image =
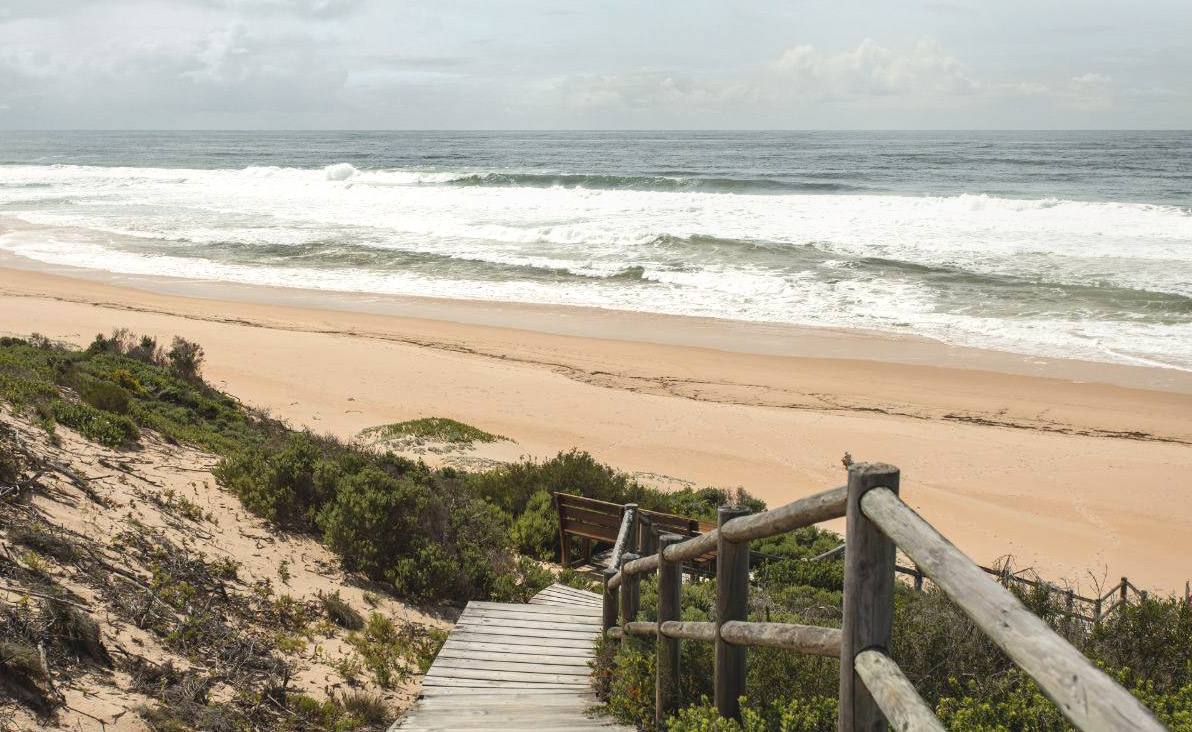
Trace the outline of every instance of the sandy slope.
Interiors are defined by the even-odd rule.
[[[316,601],[319,593],[337,593],[363,616],[374,610],[364,599],[364,589],[341,570],[338,560],[313,538],[275,532],[241,507],[237,498],[217,488],[210,472],[217,458],[198,450],[169,445],[147,432],[135,451],[111,451],[85,440],[59,425],[60,447],[51,446],[44,430],[0,408],[0,425],[15,430],[15,439],[86,480],[92,497],[58,473],[48,473],[42,479],[49,489],[34,496],[31,505],[40,515],[37,521],[57,534],[78,537],[114,566],[124,568],[134,577],[145,577],[145,568],[134,564],[117,539],[121,532],[144,527],[212,563],[227,558],[240,564],[231,591],[251,594],[254,583],[268,583],[272,598],[288,595],[300,602]],[[67,705],[57,713],[58,728],[91,732],[138,732],[149,730],[134,709],[155,701],[134,690],[125,663],[132,654],[158,664],[172,661],[181,671],[198,666],[166,648],[159,637],[139,627],[95,591],[94,577],[82,577],[77,570],[45,558],[54,581],[80,598],[99,625],[102,640],[117,660],[114,670],[98,668],[56,679]],[[290,688],[321,699],[352,689],[335,667],[336,661],[354,655],[344,630],[329,626],[315,631],[301,648],[285,655],[295,669]],[[433,627],[450,627],[451,623],[384,596],[376,596],[376,610],[398,621]],[[391,691],[377,688],[366,671],[356,687],[383,694],[396,714],[415,698],[421,677],[416,673]],[[0,703],[0,729],[39,729],[43,726],[22,707]],[[18,605],[24,596],[16,582],[0,580],[0,605]],[[0,549],[19,559],[25,552],[0,531]],[[228,699],[237,690],[219,682],[210,692],[212,702]],[[195,521],[177,508],[183,498],[201,509],[203,517]],[[248,627],[246,633],[270,633],[277,628]],[[4,510],[29,512],[22,506],[4,503]],[[106,581],[120,587],[125,580],[110,576]]]
[[[770,329],[709,321],[533,308],[392,303],[384,313],[375,303],[304,293],[305,307],[265,304],[260,300],[293,300],[292,293],[240,292],[246,302],[225,290],[194,298],[28,271],[0,270],[0,332],[36,332],[81,344],[117,325],[166,337],[178,333],[204,344],[209,381],[296,423],[348,437],[366,426],[424,416],[452,417],[515,439],[478,454],[503,459],[580,447],[623,469],[704,484],[744,487],[775,505],[842,482],[842,453],[901,466],[905,498],[974,558],[985,563],[1007,553],[1051,576],[1081,580],[1126,574],[1142,586],[1171,591],[1192,574],[1184,559],[1192,548],[1192,377],[1182,372],[1022,358],[849,332]],[[404,309],[425,317],[393,316]]]

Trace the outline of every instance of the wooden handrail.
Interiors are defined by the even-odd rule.
[[[735,542],[750,541],[767,538],[825,521],[845,516],[847,487],[840,487],[812,495],[773,510],[736,518],[724,525],[721,530],[729,541]]]
[[[946,732],[944,727],[895,662],[878,649],[867,649],[857,654],[854,665],[855,671],[870,693],[885,716],[896,730],[911,730],[926,732]]]
[[[806,654],[836,658],[840,657],[842,633],[840,629],[784,623],[732,621],[723,624],[720,629],[721,637],[728,643],[740,646],[763,647],[772,647],[798,651]]]
[[[1055,633],[1005,588],[994,581],[889,489],[879,488],[868,492],[861,501],[861,510],[915,562],[1001,649],[1036,681],[1073,725],[1086,732],[1114,732],[1125,729],[1161,732],[1166,729],[1136,698]]]
[[[627,505],[612,565],[605,571],[605,637],[616,641],[632,635],[657,639],[656,724],[661,729],[665,717],[677,706],[679,640],[715,643],[715,702],[721,716],[739,717],[738,701],[744,690],[745,648],[764,646],[841,659],[840,732],[867,732],[884,727],[883,717],[900,730],[942,732],[944,728],[887,652],[892,621],[895,571],[915,575],[917,585],[927,576],[1054,700],[1069,721],[1084,732],[1162,732],[1166,729],[1142,704],[1029,611],[1008,589],[990,577],[1006,573],[978,566],[958,550],[898,497],[898,469],[886,465],[861,464],[850,467],[849,486],[824,491],[763,514],[744,515],[739,507],[721,508],[719,527],[686,540],[675,534],[660,535],[657,550],[645,558],[623,551],[622,538],[634,520]],[[773,536],[844,515],[851,548],[845,554],[844,625],[843,629],[745,620],[749,582],[749,541]],[[717,556],[716,621],[708,622],[677,621],[682,562],[713,554]],[[1124,603],[1129,591],[1146,596],[1124,580],[1101,598],[1085,598],[1067,590],[1068,600],[1097,604],[1092,618],[1071,611],[1069,615],[1094,622]],[[658,621],[636,620],[640,576],[651,571],[659,572]],[[895,565],[895,545],[915,562],[914,570]],[[1119,599],[1102,614],[1100,603],[1116,594]],[[1054,589],[1049,583],[1016,578],[1033,586]]]

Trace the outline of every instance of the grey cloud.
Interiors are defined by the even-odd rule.
[[[284,13],[319,18],[334,18],[352,13],[363,7],[368,0],[190,0],[197,3],[230,10],[249,13],[278,14]]]

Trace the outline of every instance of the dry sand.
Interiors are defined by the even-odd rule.
[[[842,454],[901,467],[904,498],[973,558],[986,564],[1006,554],[1054,579],[1067,578],[1087,588],[1096,579],[1128,576],[1142,588],[1181,592],[1192,568],[1192,374],[1171,370],[1029,358],[867,333],[570,309],[368,297],[137,278],[133,281],[0,268],[0,333],[45,335],[81,345],[118,326],[167,338],[178,333],[205,346],[207,380],[298,425],[347,437],[367,426],[433,415],[454,418],[516,440],[479,449],[478,458],[507,459],[580,447],[603,461],[662,483],[744,487],[773,506],[843,482]]]

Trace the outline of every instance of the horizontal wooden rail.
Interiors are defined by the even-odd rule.
[[[718,530],[714,529],[698,536],[666,548],[664,556],[669,561],[683,561],[692,560],[706,554],[715,552],[718,538]]]
[[[798,651],[806,654],[836,658],[840,658],[841,640],[841,629],[793,624],[733,621],[721,625],[721,637],[730,644],[742,646],[759,646],[780,648]]]
[[[772,537],[814,524],[844,516],[846,506],[847,488],[839,487],[803,498],[776,509],[733,519],[724,525],[720,530],[728,541],[735,542],[750,541]]]
[[[1028,673],[1057,705],[1070,722],[1085,732],[1118,732],[1125,729],[1162,732],[1166,729],[1136,698],[1055,633],[1006,589],[993,580],[889,489],[876,488],[867,492],[860,501],[861,511],[903,550],[1004,652]]]
[[[707,642],[713,642],[715,638],[715,623],[694,621],[664,621],[660,629],[663,635],[669,638]]]
[[[859,652],[854,661],[854,670],[876,702],[883,714],[896,731],[913,730],[917,732],[945,732],[945,728],[900,669],[897,664],[881,651],[876,649],[869,649]]]
[[[730,519],[723,527],[709,531],[682,542],[668,546],[664,551],[663,555],[667,561],[686,561],[715,552],[722,531],[726,540],[735,543],[770,537],[843,516],[845,508],[846,488],[835,488],[796,501],[774,510]],[[654,554],[639,559],[622,567],[623,573],[636,574],[657,570],[660,555]],[[622,580],[619,576],[610,582],[613,587],[619,586]]]

